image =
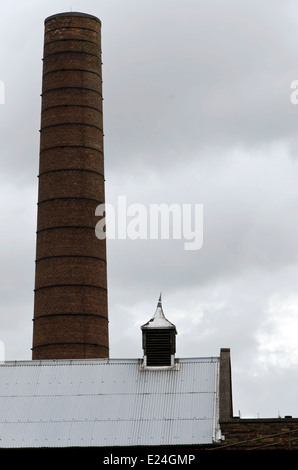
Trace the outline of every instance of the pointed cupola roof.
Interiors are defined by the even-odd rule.
[[[157,304],[156,310],[152,318],[145,324],[141,327],[142,331],[143,329],[152,328],[168,328],[175,329],[176,335],[177,333],[176,328],[174,324],[173,324],[165,317],[162,306],[161,293]]]

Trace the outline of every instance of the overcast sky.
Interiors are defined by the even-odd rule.
[[[108,240],[108,261],[110,338],[110,357],[133,358],[142,356],[140,326],[148,321],[154,313],[159,294],[162,291],[164,313],[177,328],[177,357],[217,356],[223,346],[231,349],[234,414],[249,417],[298,416],[298,106],[291,102],[291,83],[298,78],[298,7],[296,1],[249,0],[96,0],[38,1],[2,0],[0,8],[0,80],[5,86],[5,103],[0,105],[1,132],[0,187],[1,220],[0,229],[0,339],[5,345],[5,360],[31,360],[38,161],[44,19],[53,14],[71,10],[93,14],[102,20],[106,195],[107,203],[116,204],[118,197],[124,195],[129,203],[148,205],[154,203],[202,204],[204,209],[204,241],[201,250],[185,251],[182,240]]]

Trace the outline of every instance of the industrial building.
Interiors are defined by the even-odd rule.
[[[0,364],[0,449],[58,449],[91,448],[126,452],[162,448],[164,452],[189,453],[204,450],[267,448],[297,448],[298,420],[291,418],[280,420],[243,420],[233,416],[230,349],[222,347],[214,357],[177,358],[176,354],[177,328],[166,318],[160,297],[155,312],[139,332],[143,347],[143,358],[110,358],[109,347],[106,240],[95,237],[95,207],[105,202],[102,90],[101,23],[97,17],[83,13],[69,12],[50,16],[45,21],[40,140],[39,177],[32,357],[32,361],[11,361]],[[144,311],[144,322],[149,319]]]

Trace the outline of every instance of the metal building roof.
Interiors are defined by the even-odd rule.
[[[218,384],[219,358],[205,358],[177,359],[176,369],[150,370],[142,368],[142,361],[137,359],[122,360],[114,359],[4,362],[0,366],[0,448],[62,447],[175,445],[192,444],[210,444],[217,439],[218,427]]]

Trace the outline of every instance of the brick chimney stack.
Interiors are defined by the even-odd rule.
[[[103,358],[109,356],[106,255],[106,242],[97,238],[95,234],[96,219],[95,210],[98,205],[105,202],[103,138],[101,38],[101,23],[96,17],[81,13],[70,12],[50,16],[45,21],[40,141],[39,183],[37,227],[34,315],[32,359],[64,359]]]

